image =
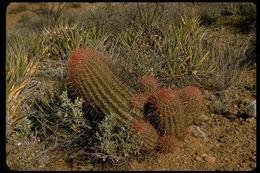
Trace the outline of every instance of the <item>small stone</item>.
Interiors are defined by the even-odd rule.
[[[200,129],[201,128],[195,125],[191,125],[193,126],[190,126],[188,130],[190,130],[188,131],[196,137],[199,137],[205,140],[206,141],[208,141],[208,136],[204,131]]]
[[[196,160],[201,161],[203,159],[200,157],[196,157]]]
[[[253,102],[252,100],[247,108],[246,112],[249,116],[254,117],[256,117],[256,100],[253,100]]]
[[[201,121],[206,121],[210,118],[204,114],[203,114],[199,117]]]
[[[228,112],[228,110],[226,106],[220,101],[216,101],[214,102],[209,106],[209,110],[213,113],[219,114],[223,114],[227,112]]]
[[[208,155],[205,153],[201,155],[203,156],[203,157],[207,162],[211,163],[213,163],[217,160],[216,159],[214,156]]]

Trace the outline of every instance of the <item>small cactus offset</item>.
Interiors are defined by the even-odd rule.
[[[138,135],[140,137],[139,140],[141,148],[141,149],[146,151],[153,150],[157,147],[157,144],[159,136],[155,128],[148,122],[142,119],[138,119],[140,118],[134,120],[132,124],[132,130],[130,134],[130,136],[134,136]]]
[[[131,109],[129,105],[129,99],[133,97],[133,91],[126,85],[121,81],[116,76],[111,69],[105,58],[103,55],[94,50],[88,49],[86,50],[82,49],[78,49],[73,52],[70,57],[68,67],[68,88],[72,91],[78,96],[82,97],[87,103],[89,108],[95,112],[99,112],[98,115],[101,114],[104,116],[113,113],[115,114],[118,121],[123,123],[130,121],[135,117],[143,117],[142,110],[136,109]]]
[[[140,81],[139,79],[139,82],[141,86],[141,90],[144,92],[152,92],[158,89],[159,88],[159,84],[157,78],[152,75],[145,75],[145,77],[144,75]]]
[[[179,139],[172,135],[162,135],[164,136],[159,136],[158,141],[158,150],[162,152],[168,152],[172,153],[178,151],[180,147],[180,143]]]
[[[157,80],[154,76],[150,75],[146,75],[142,77],[138,82],[140,84],[141,88],[141,92],[137,94],[134,95],[130,100],[130,106],[133,108],[137,108],[143,110],[145,105],[148,100],[149,97],[154,94],[155,91],[159,88],[159,84]]]
[[[159,90],[158,90],[154,95],[149,98],[149,104],[148,108],[150,111],[148,115],[146,117],[156,128],[160,133],[160,135],[172,135],[178,137],[182,137],[183,133],[183,129],[187,126],[187,123],[185,118],[185,114],[181,100],[177,92],[177,90],[173,90],[170,88],[163,88]]]
[[[206,112],[206,107],[204,97],[200,89],[194,86],[187,86],[179,90],[179,94],[184,104],[184,111],[185,109],[187,123],[190,125],[194,120],[198,119],[200,115],[201,115]]]
[[[144,108],[144,106],[151,94],[152,93],[146,92],[141,92],[143,93],[136,94],[130,99],[129,103],[131,108],[134,109],[138,109],[143,110]]]

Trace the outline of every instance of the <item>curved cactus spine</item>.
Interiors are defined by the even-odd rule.
[[[135,119],[133,122],[132,126],[132,130],[130,134],[130,135],[134,136],[139,135],[140,138],[139,139],[140,145],[142,150],[154,150],[157,146],[157,144],[159,136],[155,128],[148,122],[142,119]]]
[[[183,109],[183,105],[179,96],[176,90],[173,90],[169,88],[164,88],[159,90],[155,93],[156,94],[149,98],[149,105],[150,113],[151,114],[146,117],[148,120],[151,119],[153,124],[157,129],[160,133],[162,135],[172,135],[178,137],[182,137],[183,133],[183,130],[186,126],[187,125],[185,117],[185,113]]]
[[[76,95],[82,97],[87,102],[90,109],[101,113],[104,115],[114,113],[119,122],[125,122],[133,119],[133,117],[142,117],[142,111],[138,109],[131,109],[129,105],[129,99],[134,95],[132,90],[116,77],[110,68],[104,57],[99,53],[94,50],[87,49],[89,50],[78,49],[72,53],[69,60],[68,71],[68,86],[71,90],[75,91]]]

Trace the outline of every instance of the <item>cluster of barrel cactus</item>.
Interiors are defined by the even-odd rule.
[[[114,73],[106,58],[100,53],[91,49],[77,49],[69,56],[68,71],[68,88],[70,92],[75,95],[81,97],[85,100],[85,106],[89,116],[96,116],[101,119],[103,117],[112,113],[115,115],[116,119],[122,126],[127,122],[132,122],[132,129],[129,135],[138,135],[141,137],[140,144],[144,150],[153,150],[158,149],[162,151],[174,151],[177,145],[179,139],[183,139],[185,129],[194,122],[205,109],[202,92],[196,87],[190,86],[180,89],[173,89],[169,87],[160,87],[159,83],[155,77],[150,75],[145,75],[139,82],[140,86],[140,91],[135,91],[121,81]]]

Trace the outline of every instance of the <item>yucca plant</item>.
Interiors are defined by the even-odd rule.
[[[14,130],[18,124],[22,122],[26,117],[25,113],[22,109],[24,103],[30,96],[34,92],[35,88],[30,85],[33,77],[38,69],[40,65],[40,60],[42,56],[43,45],[36,33],[31,33],[28,37],[24,38],[24,35],[20,35],[13,33],[7,36],[7,46],[6,69],[6,83],[7,113],[6,118],[7,122],[7,132],[10,132]],[[21,45],[22,41],[25,44]]]

